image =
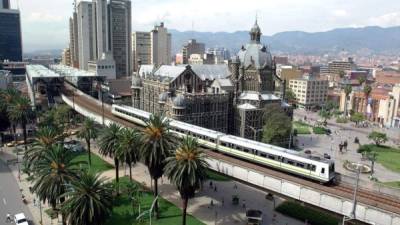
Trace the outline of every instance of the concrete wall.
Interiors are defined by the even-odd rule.
[[[309,187],[287,181],[277,177],[264,176],[263,174],[244,168],[239,167],[235,165],[232,165],[226,162],[214,159],[208,159],[211,168],[214,170],[263,188],[269,190],[273,191],[292,198],[343,215],[350,216],[353,204],[352,200],[315,190]],[[357,203],[356,216],[358,220],[377,225],[400,225],[400,215],[385,211],[381,209],[373,207],[361,203]]]

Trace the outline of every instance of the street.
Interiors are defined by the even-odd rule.
[[[11,170],[7,167],[6,163],[3,161],[3,157],[0,157],[0,224],[6,224],[6,216],[8,213],[12,215],[23,212],[32,225],[34,224],[32,221],[32,215],[25,204],[22,201],[22,195],[16,179],[12,174]],[[4,152],[0,152],[0,156],[4,154]]]

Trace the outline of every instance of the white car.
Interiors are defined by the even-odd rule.
[[[19,214],[14,215],[14,221],[16,225],[29,225],[28,221],[23,213],[19,213]]]

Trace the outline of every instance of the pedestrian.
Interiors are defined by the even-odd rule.
[[[212,199],[210,202],[210,206],[213,207],[214,205],[214,203]]]
[[[209,184],[210,189],[211,189],[213,185],[212,181],[210,181]]]
[[[246,203],[244,199],[242,201],[242,207],[245,208],[246,208]]]
[[[224,205],[224,197],[222,197],[221,204],[223,208]]]
[[[237,189],[237,185],[238,184],[234,183],[234,187],[232,188]]]
[[[8,212],[6,216],[6,221],[7,223],[11,223],[11,216]]]
[[[217,192],[217,187],[218,186],[214,185],[214,192]]]
[[[33,200],[33,204],[36,208],[36,198],[34,198]]]

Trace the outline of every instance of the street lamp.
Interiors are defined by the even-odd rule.
[[[356,214],[357,198],[357,194],[359,183],[359,179],[361,171],[362,164],[361,163],[357,163],[356,168],[356,172],[357,174],[356,179],[356,183],[354,191],[353,200],[353,207],[351,212],[350,217],[348,217],[345,215],[343,216],[342,225],[345,225],[345,222],[356,219]]]
[[[256,137],[257,133],[263,130],[264,129],[255,129],[254,127],[247,125],[247,127],[251,129],[254,133],[253,139],[256,141]]]

